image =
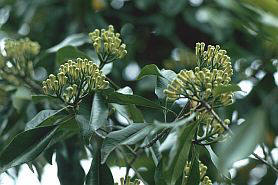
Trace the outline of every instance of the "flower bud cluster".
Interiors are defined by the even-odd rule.
[[[207,175],[206,177],[205,175],[207,171],[207,166],[206,166],[202,163],[199,160],[199,168],[201,185],[212,185],[212,182]],[[189,177],[190,170],[192,167],[191,162],[189,162],[187,161],[184,169],[184,173],[185,175],[184,180],[187,181]]]
[[[129,176],[127,176],[126,183],[124,178],[122,178],[120,180],[121,184],[119,185],[140,185],[140,181],[137,179],[136,178],[134,182],[131,182],[131,177]],[[115,185],[118,185],[118,183],[115,183]]]
[[[197,61],[197,65],[201,68],[199,69],[206,68],[207,68],[211,70],[215,69],[224,71],[224,73],[231,74],[232,72],[232,68],[230,60],[230,58],[227,54],[226,56],[226,50],[222,50],[219,45],[214,46],[208,45],[207,50],[206,52],[205,49],[205,43],[196,43],[195,51],[196,53]]]
[[[38,54],[40,50],[40,45],[36,42],[31,41],[29,38],[23,38],[25,39],[13,40],[7,40],[5,43],[5,50],[8,58],[12,58],[21,61],[28,60],[29,58]]]
[[[115,60],[123,58],[127,53],[126,46],[122,41],[120,38],[120,34],[114,32],[114,27],[111,25],[109,25],[107,30],[103,29],[101,30],[97,29],[93,32],[89,33],[89,36],[93,43],[95,50],[98,55],[101,62],[108,63],[115,61]]]
[[[77,103],[85,96],[92,91],[104,89],[108,86],[109,82],[105,80],[105,77],[99,69],[97,65],[90,61],[86,59],[77,58],[75,61],[71,60],[60,66],[59,72],[56,76],[52,74],[49,75],[49,78],[42,82],[43,88],[44,93],[48,95],[55,96],[61,99],[68,104],[73,104]]]
[[[32,60],[34,56],[38,54],[40,49],[40,45],[36,42],[31,41],[29,38],[23,38],[25,39],[13,40],[9,39],[5,41],[5,45],[4,49],[5,51],[5,55],[0,54],[0,76],[5,79],[9,81],[10,81],[12,77],[10,76],[19,76],[21,77],[32,76],[34,72]]]
[[[167,99],[171,101],[175,101],[175,100],[183,97],[192,98],[196,99],[200,101],[205,101],[209,103],[214,106],[228,105],[232,103],[232,93],[226,93],[215,96],[214,91],[218,86],[227,85],[230,83],[233,72],[230,61],[229,57],[227,55],[223,55],[227,52],[224,50],[220,50],[218,45],[217,47],[210,46],[208,51],[204,51],[204,43],[197,43],[196,50],[197,57],[201,55],[202,62],[197,62],[198,66],[193,70],[182,70],[173,81],[169,84],[167,88],[164,92],[167,96]],[[211,57],[217,54],[217,57]]]

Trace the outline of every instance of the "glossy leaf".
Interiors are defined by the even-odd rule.
[[[256,110],[251,112],[248,116],[246,122],[244,122],[234,130],[234,134],[231,139],[230,139],[225,143],[218,147],[217,150],[219,154],[219,160],[220,170],[226,169],[232,166],[233,163],[239,160],[243,159],[247,157],[252,153],[256,146],[258,144],[262,141],[264,134],[265,122],[266,116],[264,111],[258,108]]]
[[[152,75],[161,76],[162,76],[158,67],[154,64],[149,64],[151,65],[147,65],[143,67],[141,71],[137,77],[137,80],[140,80],[146,76]]]
[[[41,102],[45,100],[53,101],[57,100],[57,98],[45,95],[41,94],[43,95],[31,95],[32,101],[35,103]]]
[[[38,113],[33,119],[26,123],[25,130],[28,130],[34,128],[38,126],[43,126],[54,125],[59,119],[64,117],[65,118],[67,114],[65,108],[58,110],[43,110]]]
[[[46,127],[39,127],[25,131],[15,136],[15,137],[7,147],[1,152],[0,157],[0,173],[1,173],[12,167],[31,161],[35,159],[47,146],[50,142],[58,128],[57,126],[48,126]]]
[[[134,105],[121,105],[114,103],[111,104],[119,113],[120,114],[127,119],[129,123],[133,123],[133,122],[137,123],[144,122],[144,118],[141,111]],[[118,90],[116,91],[123,94],[128,94],[132,95],[133,93],[131,88],[129,87],[125,87]]]
[[[121,130],[112,132],[107,135],[103,142],[101,152],[101,159],[102,163],[104,163],[109,155],[117,146],[126,144],[131,145],[136,143],[143,139],[152,131],[153,127],[153,125],[148,123],[134,123],[125,128]]]
[[[154,102],[143,97],[138,95],[134,95],[124,94],[118,92],[112,91],[109,89],[105,91],[103,91],[103,93],[107,98],[106,100],[110,103],[115,103],[123,105],[135,104],[136,105],[146,107],[158,109],[165,109],[165,108],[155,102]]]
[[[107,122],[108,114],[108,106],[100,93],[96,92],[94,96],[93,102],[92,104],[90,120],[89,122],[90,126],[91,127],[95,130],[99,129],[101,127]]]

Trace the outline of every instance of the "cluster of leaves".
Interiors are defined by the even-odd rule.
[[[105,36],[90,34],[95,48],[100,48],[99,52],[93,52],[87,34],[73,34],[57,45],[43,52],[31,62],[36,70],[26,78],[17,78],[21,83],[15,84],[1,78],[0,125],[1,171],[26,162],[35,167],[39,174],[46,163],[52,163],[52,156],[55,152],[58,166],[58,174],[61,184],[83,184],[84,178],[87,184],[114,184],[109,166],[124,166],[135,170],[135,177],[147,184],[180,184],[185,183],[198,184],[200,177],[199,158],[208,166],[208,175],[212,181],[224,181],[228,182],[232,179],[226,171],[234,161],[248,157],[259,143],[264,142],[265,162],[275,164],[268,153],[275,147],[274,139],[277,134],[276,115],[277,106],[274,102],[277,95],[273,76],[275,69],[270,61],[276,56],[275,47],[276,40],[271,36],[276,34],[275,25],[265,25],[262,21],[266,14],[254,6],[239,3],[218,1],[214,4],[209,2],[194,7],[188,2],[181,0],[171,2],[139,1],[124,4],[123,11],[113,10],[102,0],[93,0],[92,5],[95,10],[103,9],[103,13],[91,15],[91,6],[83,2],[71,2],[66,4],[67,8],[61,9],[65,4],[39,1],[29,6],[27,2],[22,2],[30,10],[18,11],[14,17],[37,11],[33,18],[24,20],[23,26],[31,25],[31,38],[39,41],[43,49],[52,46],[69,34],[79,32],[86,32],[89,27],[103,28],[109,22],[119,22],[116,27],[121,27],[122,39],[127,45],[128,55],[124,59],[125,45],[121,50],[116,34],[111,36],[117,43],[115,48],[110,45],[105,51]],[[216,158],[215,137],[203,138],[196,137],[196,132],[202,133],[203,124],[191,124],[199,118],[199,113],[214,107],[208,102],[202,104],[203,108],[194,101],[188,101],[186,106],[181,100],[170,105],[163,92],[181,69],[194,69],[198,61],[192,51],[183,46],[193,46],[200,38],[211,43],[216,42],[228,49],[234,63],[240,56],[245,59],[237,61],[236,75],[232,77],[234,82],[245,80],[253,80],[255,85],[253,91],[245,98],[236,103],[215,112],[222,118],[230,118],[235,109],[239,117],[232,119],[232,125],[236,125],[237,121],[242,116],[248,120],[236,128],[228,143],[221,144],[217,153],[220,158]],[[110,85],[108,89],[85,92],[78,101],[61,101],[50,96],[38,95],[43,92],[39,84],[46,77],[43,73],[56,71],[60,66],[69,60],[74,60],[78,58],[92,60],[100,68]],[[138,77],[137,83],[132,82],[126,87],[127,82],[121,78],[122,70],[129,64],[122,62],[111,63],[117,60],[141,61],[142,70]],[[243,169],[243,173],[238,173],[232,181],[237,184],[248,181],[249,173],[259,162],[252,159],[250,165]],[[80,164],[80,160],[88,157],[85,148],[89,149],[93,158],[90,170],[86,176]],[[224,86],[213,90],[214,94],[230,93],[238,88],[223,82]],[[14,37],[12,30],[16,30],[21,21],[3,25],[8,37]],[[261,183],[272,184],[276,177],[270,167]],[[154,64],[142,66],[152,60],[163,61],[168,70],[160,69]],[[43,35],[40,30],[50,24],[49,31]],[[218,129],[224,129],[216,118],[213,121]],[[210,122],[214,115],[204,116],[204,122]],[[261,70],[266,73],[262,79],[257,76]],[[191,161],[189,171],[183,168]],[[174,46],[173,57],[167,60]],[[49,11],[60,13],[47,16]],[[100,36],[100,46],[98,40],[94,43],[96,36]],[[246,38],[251,44],[243,42],[241,38]],[[139,19],[138,14],[149,15]],[[190,37],[197,31],[199,37]],[[155,33],[149,37],[144,34],[150,32]],[[196,114],[190,109],[198,107]],[[249,76],[245,74],[247,70],[253,73]],[[82,51],[74,47],[82,45]],[[265,37],[273,38],[271,43]],[[218,178],[218,171],[224,178]],[[61,22],[70,23],[70,25],[61,24]],[[257,63],[250,64],[257,58]],[[49,8],[38,8],[45,5]],[[67,87],[76,84],[71,82]],[[130,22],[123,25],[120,22]],[[119,48],[123,53],[117,53]],[[183,180],[186,174],[188,180]],[[106,52],[111,48],[112,53]],[[229,40],[232,36],[236,40]],[[57,31],[66,29],[66,32]],[[37,26],[32,26],[35,21]],[[207,19],[201,16],[205,14]],[[115,84],[121,84],[122,88]],[[266,129],[266,125],[271,129]]]

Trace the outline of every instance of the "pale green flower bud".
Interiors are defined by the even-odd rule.
[[[43,86],[42,90],[43,89],[44,94],[48,94],[48,90],[47,86]]]

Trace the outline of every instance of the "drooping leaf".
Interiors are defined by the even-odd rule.
[[[134,144],[143,139],[152,131],[153,127],[153,125],[148,123],[134,123],[125,128],[121,130],[112,132],[107,135],[103,142],[101,152],[101,159],[102,163],[104,163],[109,155],[116,147],[120,145],[129,144],[129,145]]]
[[[59,65],[64,64],[67,60],[79,58],[86,59],[84,58],[89,59],[90,59],[87,55],[76,48],[72,46],[68,46],[64,47],[58,50],[56,54],[56,64]]]
[[[229,93],[237,91],[241,91],[241,89],[238,85],[234,84],[230,84],[226,85],[220,85],[215,88],[213,92],[214,95],[216,96],[220,95],[224,93]]]
[[[80,34],[74,34],[69,36],[60,43],[58,45],[54,46],[53,47],[48,49],[47,52],[51,53],[56,52],[62,48],[68,46],[72,46],[76,47],[85,44],[83,43],[87,43],[89,42],[89,38],[88,35],[87,35],[83,33],[78,33]]]
[[[141,71],[137,77],[137,80],[140,80],[146,76],[152,75],[161,76],[162,76],[158,67],[154,64],[149,64],[151,65],[145,65],[147,66],[143,67]]]
[[[232,166],[233,163],[239,160],[243,159],[247,157],[252,153],[256,146],[256,145],[262,141],[264,132],[266,115],[264,111],[259,108],[257,108],[257,109],[251,112],[248,116],[245,122],[243,123],[234,130],[234,134],[224,145],[224,143],[220,146],[217,149],[217,150],[219,154],[219,160],[220,170],[224,170],[227,169]]]
[[[192,159],[190,160],[192,165],[191,166],[188,177],[187,184],[185,185],[195,185],[200,183],[200,179],[199,162],[199,154],[196,148],[193,145],[192,150]]]
[[[108,168],[107,164],[100,164],[100,161],[99,164],[97,159],[97,161],[93,157],[91,166],[86,178],[86,185],[103,185],[101,184],[110,185],[114,185],[114,182],[112,174],[109,167]],[[98,164],[96,164],[97,162]]]
[[[210,145],[208,145],[204,147],[208,150],[212,163],[214,164],[214,165],[223,176],[227,179],[231,179],[231,176],[228,170],[229,169],[224,169],[220,170],[219,162],[219,158],[218,157],[212,149]]]
[[[114,182],[112,174],[109,168],[106,163],[102,164],[101,163],[101,146],[99,142],[98,141],[94,141],[98,143],[93,143],[92,146],[93,144],[92,160],[90,169],[87,175],[86,174],[86,179],[85,181],[86,185],[114,185]]]
[[[169,153],[169,160],[165,161],[164,160],[164,165],[168,165],[164,168],[165,181],[166,179],[167,184],[171,185],[175,185],[176,181],[181,177],[185,164],[188,159],[188,157],[192,142],[196,129],[198,125],[197,123],[193,123],[178,129],[178,137],[175,144],[172,148]]]
[[[134,95],[124,94],[117,92],[110,90],[112,89],[108,89],[104,91],[103,92],[103,93],[106,97],[107,102],[111,103],[115,103],[123,105],[135,104],[136,105],[141,106],[158,109],[165,109],[165,108],[155,102],[154,102],[143,97],[138,95]]]
[[[38,126],[44,126],[53,125],[61,118],[66,118],[67,113],[65,108],[63,108],[59,110],[43,110],[38,113],[33,119],[26,123],[25,130],[28,130],[34,128]]]
[[[150,153],[152,157],[154,164],[157,166],[162,157],[162,155],[160,151],[159,150],[160,144],[159,141],[156,142],[150,147],[144,150],[148,150]],[[144,144],[145,143],[149,143],[151,140],[150,141],[151,137],[146,137]]]
[[[82,145],[80,143],[78,136],[74,136],[76,137],[72,137],[57,145],[56,150],[56,159],[58,170],[57,175],[59,179],[61,185],[83,185],[84,183],[85,176],[85,172],[81,165],[80,160],[80,155],[82,150],[84,150]]]
[[[2,151],[1,150],[0,159],[0,174],[10,168],[30,161],[34,160],[47,146],[53,137],[58,128],[58,126],[53,125],[55,126],[39,127],[28,130],[18,134],[14,138],[8,146]]]
[[[102,96],[99,92],[96,92],[94,96],[93,102],[92,104],[90,120],[89,122],[90,126],[91,127],[95,130],[99,129],[101,127],[107,122],[108,114],[108,106]]]

